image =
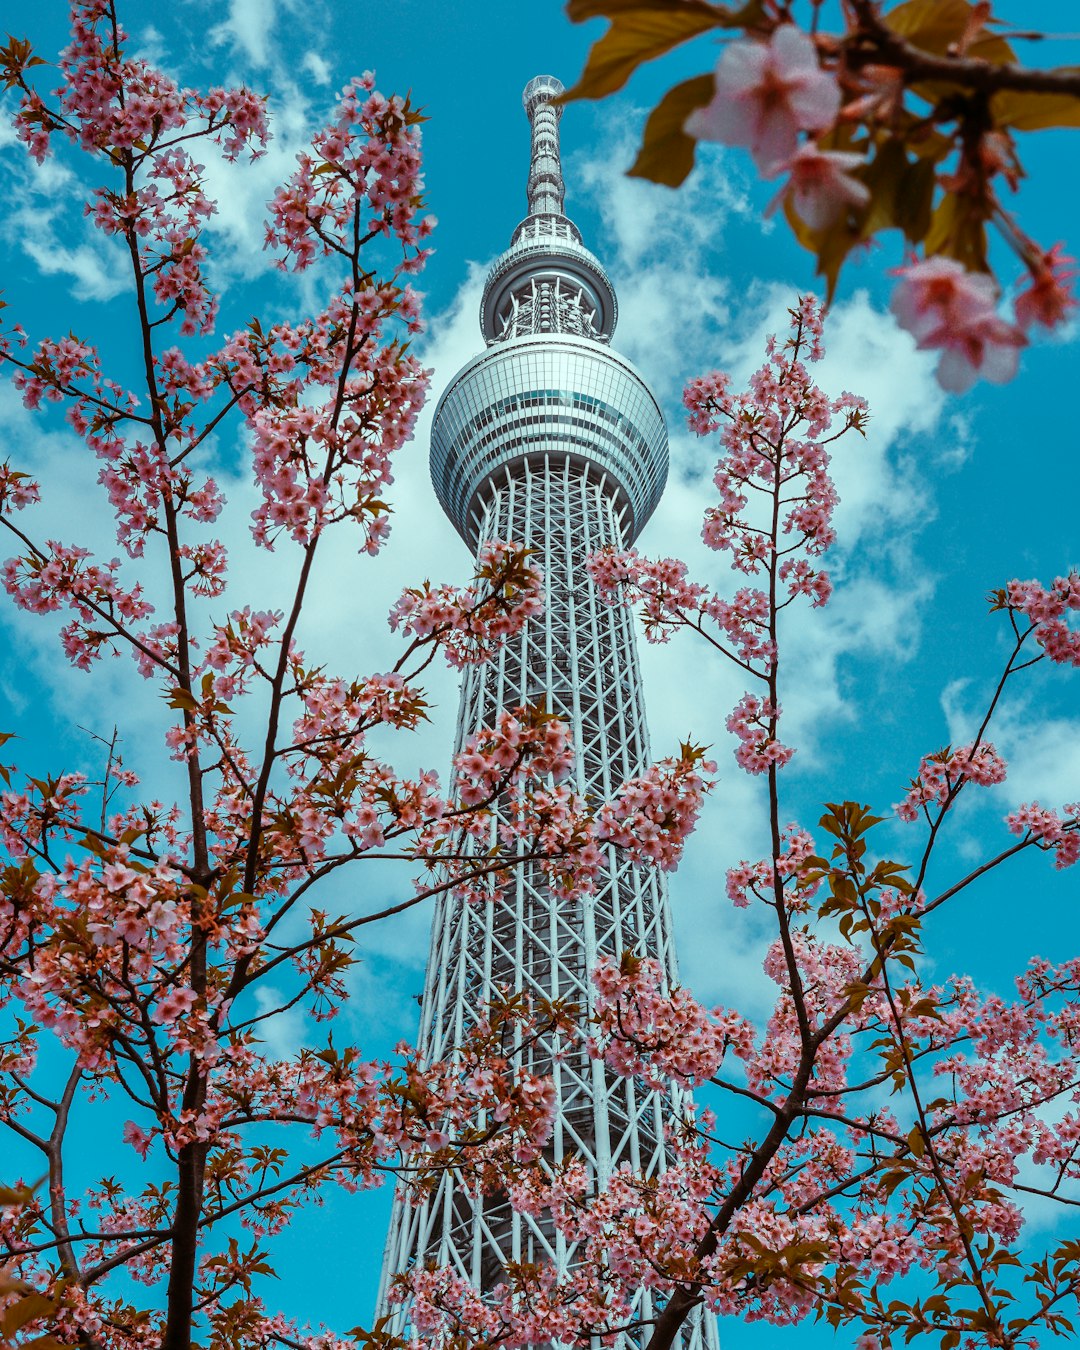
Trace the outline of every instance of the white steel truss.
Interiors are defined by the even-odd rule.
[[[576,790],[600,803],[648,766],[650,754],[633,622],[625,608],[603,605],[585,572],[585,558],[599,548],[632,543],[662,487],[667,450],[662,424],[630,409],[621,459],[599,441],[606,423],[579,418],[572,444],[557,433],[526,448],[514,419],[522,396],[536,383],[536,372],[510,365],[510,386],[483,372],[490,361],[468,365],[442,399],[433,436],[433,471],[444,504],[469,542],[503,538],[527,545],[545,574],[546,608],[488,664],[468,671],[462,689],[456,747],[507,708],[541,703],[574,729]],[[659,872],[632,864],[609,847],[605,869],[592,895],[557,898],[538,869],[524,864],[493,902],[479,905],[444,896],[434,913],[420,1034],[421,1052],[431,1060],[452,1056],[489,1000],[507,990],[576,1004],[585,1029],[595,999],[589,976],[599,957],[629,951],[658,961],[671,984],[677,977],[666,888]],[[401,1185],[395,1197],[379,1306],[400,1333],[409,1331],[409,1309],[387,1301],[393,1275],[419,1265],[449,1266],[482,1290],[502,1280],[506,1261],[552,1263],[562,1272],[574,1266],[575,1249],[545,1216],[517,1213],[505,1196],[482,1196],[450,1169],[422,1199]],[[638,1080],[618,1077],[590,1057],[582,1044],[556,1055],[550,1042],[532,1039],[513,1050],[514,1065],[553,1077],[559,1107],[546,1157],[553,1163],[581,1158],[599,1189],[623,1163],[650,1177],[663,1173],[671,1156],[665,1132],[681,1103]],[[534,136],[529,206],[541,221],[563,209],[557,133],[559,82],[541,76],[525,90]],[[549,255],[535,253],[542,230],[518,230],[512,251],[497,262],[491,276],[514,275],[515,291],[507,296],[510,317],[523,316],[522,296],[536,297],[536,278],[514,260],[515,247],[527,252],[553,293],[584,298],[577,251],[570,260],[579,273],[559,279],[569,222],[555,214]],[[656,405],[634,371],[615,386],[611,356],[598,338],[581,358],[574,391],[543,389],[540,405],[596,407],[595,390]],[[452,426],[495,427],[484,453],[499,463],[460,490],[464,470],[440,442],[439,421]],[[683,1350],[716,1350],[715,1319],[700,1312],[683,1330]],[[497,345],[532,352],[538,333],[517,331],[515,322],[492,322],[491,335]],[[653,485],[646,495],[627,468],[631,455],[650,460]],[[658,1311],[650,1290],[640,1290],[634,1312],[646,1323]],[[627,1347],[647,1341],[647,1331],[619,1337]],[[591,303],[588,316],[587,334],[601,306]],[[596,436],[596,458],[589,454],[589,435]]]

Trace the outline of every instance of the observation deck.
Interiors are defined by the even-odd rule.
[[[558,135],[562,107],[552,102],[564,89],[554,77],[538,76],[527,85],[522,100],[532,128],[527,215],[514,232],[510,246],[490,268],[481,301],[480,326],[488,347],[457,374],[437,405],[432,432],[431,473],[438,500],[470,549],[476,550],[490,485],[526,468],[584,467],[615,501],[626,545],[633,542],[656,507],[666,482],[669,458],[666,430],[657,401],[634,366],[608,346],[619,315],[615,289],[603,266],[583,243],[579,230],[564,212],[564,191]]]

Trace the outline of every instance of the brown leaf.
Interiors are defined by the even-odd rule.
[[[915,46],[938,56],[949,55],[949,49],[967,40],[967,55],[994,64],[1004,64],[1015,60],[1015,53],[1005,40],[985,30],[972,40],[968,36],[970,26],[975,15],[974,7],[966,0],[906,0],[900,5],[883,16],[888,27]]]
[[[1037,93],[1003,90],[993,95],[990,102],[990,109],[995,125],[1021,131],[1027,131],[1053,127],[1080,127],[1080,98],[1062,93]],[[1070,68],[1075,72],[1079,68]]]
[[[562,96],[563,101],[579,98],[601,98],[622,88],[638,66],[664,54],[678,45],[715,27],[716,21],[712,5],[681,3],[676,7],[640,7],[627,9],[612,18],[611,27],[592,47],[584,70],[577,83]]]
[[[784,202],[784,214],[798,242],[817,257],[816,273],[826,279],[826,303],[830,304],[834,296],[841,268],[847,256],[860,240],[860,231],[851,229],[846,222],[823,230],[813,230],[799,217],[789,197]],[[839,836],[841,832],[837,823],[826,824],[824,817],[821,823],[829,832]]]
[[[934,211],[924,242],[924,252],[927,257],[940,254],[956,259],[970,271],[987,271],[987,243],[984,213],[972,199],[953,193],[946,193]]]
[[[629,175],[675,187],[683,182],[693,168],[695,140],[684,131],[684,124],[690,113],[708,103],[713,96],[715,85],[713,74],[695,77],[671,88],[650,115],[645,126],[642,145]]]
[[[751,25],[760,19],[763,8],[762,0],[752,0],[736,8],[726,5],[710,4],[705,0],[647,0],[567,0],[566,9],[568,18],[575,23],[598,17],[605,17],[614,21],[615,16],[633,10],[651,9],[655,11],[691,10],[709,15],[713,26],[727,28]]]

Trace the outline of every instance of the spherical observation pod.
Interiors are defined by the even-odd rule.
[[[514,463],[553,464],[569,459],[587,465],[609,485],[623,514],[623,540],[628,546],[637,537],[661,497],[668,471],[668,442],[663,418],[653,394],[629,361],[596,342],[567,335],[537,334],[499,343],[467,364],[456,376],[436,407],[432,431],[431,469],[434,488],[442,506],[471,551],[477,547],[484,489],[497,472],[513,471]]]

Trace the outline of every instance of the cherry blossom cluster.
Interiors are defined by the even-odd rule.
[[[61,631],[61,640],[66,657],[78,668],[87,669],[106,651],[118,651],[117,638],[130,626],[154,613],[139,582],[127,589],[120,581],[118,560],[103,566],[89,562],[89,550],[48,541],[46,554],[38,551],[5,561],[2,573],[4,589],[19,608],[41,615],[69,607],[76,615]]]
[[[574,752],[569,729],[566,724],[536,708],[525,707],[500,713],[493,728],[472,735],[455,761],[457,798],[464,807],[493,801],[504,788],[527,773],[541,778],[562,779],[571,771],[574,763]]]
[[[781,24],[766,42],[740,40],[726,44],[715,74],[716,90],[711,102],[694,112],[685,125],[691,136],[747,147],[761,171],[769,177],[789,169],[793,177],[783,191],[795,193],[795,208],[827,223],[837,216],[845,200],[861,186],[846,175],[850,157],[803,147],[808,156],[798,161],[800,132],[822,132],[835,122],[841,103],[841,92],[835,77],[821,69],[813,40],[793,24]]]
[[[709,775],[715,774],[716,766],[700,747],[684,744],[678,758],[670,757],[650,767],[646,773],[623,784],[610,802],[604,804],[599,813],[599,839],[619,846],[635,862],[652,864],[664,870],[672,870],[678,866],[686,840],[693,830],[706,794],[714,786]]]
[[[717,1178],[700,1148],[658,1177],[647,1179],[622,1165],[597,1195],[583,1166],[574,1159],[513,1186],[514,1203],[528,1213],[550,1213],[558,1230],[575,1249],[574,1265],[562,1272],[552,1264],[513,1263],[504,1278],[482,1296],[454,1270],[442,1269],[411,1270],[396,1277],[395,1300],[408,1299],[416,1334],[407,1344],[451,1346],[465,1334],[481,1335],[488,1345],[511,1347],[556,1340],[564,1344],[583,1333],[612,1341],[619,1330],[633,1321],[634,1294],[643,1288],[668,1292],[672,1286],[672,1271],[697,1269],[693,1251],[704,1232],[703,1207]]]
[[[989,742],[979,742],[953,749],[947,748],[922,758],[917,776],[913,779],[906,795],[894,808],[900,819],[909,822],[914,821],[932,805],[938,804],[947,810],[964,784],[970,782],[980,786],[990,786],[1003,782],[1006,776],[1006,763]]]
[[[953,258],[932,257],[896,270],[901,280],[894,293],[890,308],[900,324],[912,334],[919,348],[941,351],[936,374],[942,387],[952,392],[965,392],[981,376],[997,384],[1011,380],[1017,371],[1020,349],[1027,341],[1021,328],[998,316],[996,285],[987,274],[969,272]]]
[[[322,313],[299,324],[280,323],[265,331],[258,324],[232,336],[211,362],[217,380],[228,385],[245,416],[253,437],[253,469],[262,500],[253,515],[255,541],[269,548],[282,532],[305,546],[333,523],[351,519],[364,530],[364,551],[375,554],[389,533],[389,508],[382,496],[392,482],[392,456],[410,438],[427,389],[428,373],[399,343],[387,340],[387,325],[398,322],[413,330],[418,322],[418,295],[410,288],[368,279],[355,292],[350,279]]]
[[[539,868],[555,892],[567,896],[591,893],[606,863],[605,845],[613,846],[635,863],[671,870],[679,864],[686,839],[692,830],[715,768],[700,748],[684,744],[679,755],[653,764],[645,773],[621,785],[612,798],[592,813],[577,792],[563,781],[575,766],[575,752],[567,725],[535,706],[501,712],[492,726],[472,735],[456,758],[454,788],[447,806],[431,795],[424,803],[425,820],[413,849],[468,901],[490,902],[510,878],[509,868],[526,860]]]
[[[597,1028],[589,1047],[592,1054],[624,1077],[642,1077],[650,1086],[664,1088],[669,1080],[686,1087],[708,1081],[717,1073],[729,1049],[741,1060],[747,1060],[755,1053],[755,1032],[752,1024],[736,1013],[718,1007],[709,1014],[685,988],[666,989],[662,968],[653,959],[641,960],[625,954],[620,963],[609,957],[597,964],[592,977],[597,994],[593,1017]]]
[[[80,0],[72,5],[72,41],[59,60],[64,82],[55,92],[56,106],[51,108],[20,78],[24,98],[15,120],[16,132],[39,163],[46,157],[52,135],[61,132],[87,151],[123,168],[122,186],[98,189],[86,209],[94,224],[107,233],[125,235],[139,248],[141,261],[157,301],[169,315],[180,314],[182,333],[210,332],[218,306],[202,275],[206,253],[197,236],[214,208],[202,188],[202,167],[189,156],[185,143],[198,136],[219,142],[227,158],[236,159],[244,149],[264,146],[269,138],[262,100],[246,89],[214,90],[206,97],[178,87],[168,76],[122,51],[127,37],[107,0]]]
[[[39,484],[27,474],[14,469],[5,460],[0,466],[0,513],[20,510],[40,500]]]
[[[587,558],[586,569],[605,602],[613,605],[621,601],[638,605],[649,641],[666,642],[679,627],[700,627],[706,619],[716,624],[742,662],[760,662],[765,670],[770,668],[774,647],[768,635],[768,597],[761,591],[741,587],[729,604],[703,585],[687,580],[688,568],[678,559],[646,560],[633,549],[620,551],[608,546]]]
[[[455,759],[452,801],[420,834],[414,849],[465,901],[490,903],[511,877],[511,869],[527,859],[537,866],[557,892],[566,895],[591,892],[604,861],[597,839],[597,826],[581,797],[563,781],[573,768],[575,754],[568,726],[540,708],[529,706],[501,712],[492,726],[473,734]]]
[[[782,767],[789,762],[794,753],[794,748],[783,745],[776,739],[775,732],[781,709],[770,701],[748,693],[740,701],[726,720],[725,726],[738,740],[739,744],[735,752],[736,762],[749,774],[765,773],[773,767]]]
[[[407,589],[390,612],[390,625],[393,630],[401,629],[405,636],[437,643],[450,665],[456,668],[485,661],[510,637],[520,632],[529,619],[543,612],[543,579],[539,569],[528,561],[529,551],[512,542],[488,541],[479,549],[474,582],[463,589],[447,585]]]
[[[359,207],[364,210],[363,230],[396,235],[407,251],[403,270],[418,270],[427,255],[414,247],[432,232],[434,217],[416,218],[422,191],[419,122],[423,120],[400,96],[385,97],[374,89],[374,76],[369,72],[351,81],[341,93],[333,121],[313,139],[314,156],[298,156],[299,168],[289,184],[279,189],[270,205],[271,221],[267,229],[267,244],[281,247],[297,271],[308,267],[320,253],[329,254],[349,230]]]
[[[864,172],[883,165],[883,155],[871,163],[863,149],[874,137],[856,142],[858,149],[835,148],[842,129],[863,119],[900,127],[903,90],[900,69],[872,63],[838,71],[833,62],[844,43],[803,30],[785,16],[771,30],[725,43],[716,71],[712,99],[685,118],[685,132],[694,138],[746,147],[765,178],[787,175],[766,214],[786,205],[801,238],[826,255],[825,239],[871,209],[871,178]],[[1060,245],[1045,251],[1025,237],[999,203],[983,205],[983,198],[994,201],[990,181],[1000,172],[1015,189],[1019,176],[1006,131],[996,130],[965,136],[958,171],[940,179],[945,190],[979,201],[983,219],[995,216],[1025,265],[1024,283],[1014,299],[1012,321],[999,315],[999,290],[985,263],[969,266],[940,252],[896,269],[900,280],[892,300],[892,312],[921,348],[940,352],[937,379],[946,390],[963,393],[980,377],[999,383],[1012,379],[1029,330],[1037,324],[1050,330],[1060,325],[1077,305],[1070,288],[1074,273]],[[845,92],[857,95],[845,104]]]
[[[1006,817],[1006,825],[1013,834],[1034,839],[1040,847],[1055,854],[1055,868],[1062,869],[1074,865],[1080,857],[1080,802],[1065,805],[1060,814],[1035,802],[1019,806]]]
[[[981,377],[995,383],[1008,382],[1017,372],[1020,350],[1028,343],[1028,331],[1036,324],[1051,330],[1063,323],[1077,305],[1069,286],[1075,274],[1059,245],[1037,256],[1026,278],[1027,284],[1013,299],[1014,321],[1000,316],[998,289],[987,273],[969,271],[954,259],[936,256],[895,269],[901,279],[892,297],[891,308],[900,325],[912,334],[919,348],[941,351],[936,374],[941,386],[951,392],[965,392]]]
[[[1074,571],[1063,577],[1058,577],[1050,587],[1044,587],[1037,581],[1010,581],[1005,588],[992,594],[993,608],[1007,608],[1026,617],[1032,625],[1035,639],[1053,662],[1080,667],[1080,630],[1069,624],[1067,615],[1080,611],[1080,573]]]
[[[791,913],[805,913],[821,882],[804,875],[804,867],[815,854],[815,842],[811,835],[794,824],[789,824],[781,836],[781,849],[775,865],[769,859],[751,863],[744,859],[726,872],[726,893],[736,907],[747,908],[752,897],[769,904],[775,904],[775,888],[777,879],[783,888],[785,908]]]

